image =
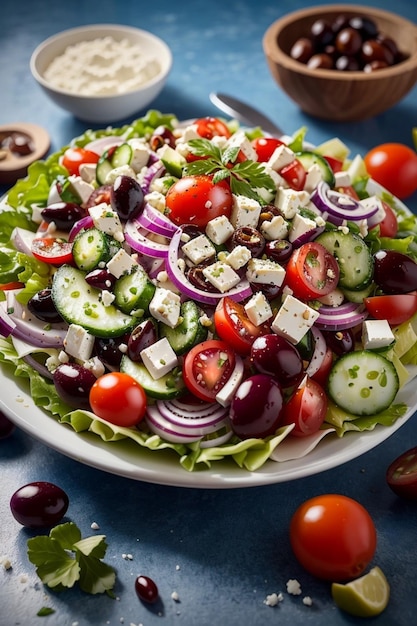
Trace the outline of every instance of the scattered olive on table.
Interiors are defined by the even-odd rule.
[[[410,500],[417,500],[417,446],[403,453],[390,464],[386,473],[386,480],[388,485],[397,496]]]
[[[147,576],[139,575],[135,581],[135,589],[139,599],[145,602],[150,603],[154,603],[158,600],[159,592],[156,583],[152,579]]]
[[[332,69],[342,71],[358,71],[371,72],[397,64],[406,58],[399,48],[396,42],[379,30],[375,21],[367,17],[355,16],[346,16],[341,14],[331,21],[323,18],[316,19],[306,34],[298,38],[291,47],[289,56],[313,69]]]
[[[59,487],[53,483],[42,481],[36,481],[25,485],[19,488],[12,496],[10,502],[10,509],[15,519],[22,525],[29,528],[41,528],[52,527],[59,523],[66,513],[69,505],[69,499],[66,493]]]

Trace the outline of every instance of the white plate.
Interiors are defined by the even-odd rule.
[[[406,422],[417,409],[417,389],[412,381],[401,390],[395,402],[405,402],[409,408],[406,414],[390,427],[376,426],[374,430],[362,433],[350,432],[340,439],[334,434],[327,435],[307,456],[282,462],[268,461],[259,469],[253,472],[238,467],[231,459],[212,463],[211,468],[189,472],[180,465],[177,453],[170,451],[150,451],[129,440],[107,443],[92,433],[77,433],[69,426],[60,423],[35,405],[22,380],[6,377],[0,368],[0,408],[19,427],[48,446],[67,456],[92,467],[136,480],[165,485],[199,488],[236,488],[257,486],[285,482],[310,476],[335,467],[354,459],[374,448],[388,438]],[[384,189],[373,180],[367,189],[371,193],[380,193]],[[406,205],[397,200],[398,205],[408,212]]]
[[[314,450],[300,459],[282,462],[267,461],[259,470],[252,472],[239,468],[232,460],[213,463],[211,469],[189,472],[181,467],[178,455],[174,452],[149,451],[130,441],[105,443],[96,435],[88,433],[77,433],[69,426],[63,425],[34,405],[29,393],[17,379],[10,379],[0,372],[0,406],[15,424],[32,436],[63,454],[87,465],[118,475],[147,482],[184,487],[203,488],[241,488],[285,482],[309,476],[336,467],[357,457],[377,446],[390,436],[408,420],[417,408],[417,389],[412,383],[403,388],[398,396],[398,401],[403,401],[410,407],[406,415],[401,418],[391,427],[376,426],[374,430],[363,433],[351,432],[340,438],[333,434],[326,436]]]

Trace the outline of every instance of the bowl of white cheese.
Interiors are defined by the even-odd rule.
[[[162,91],[172,66],[172,53],[167,44],[153,33],[137,28],[122,25],[108,24],[99,24],[79,27],[63,31],[47,39],[38,45],[31,55],[30,68],[34,78],[53,102],[84,122],[109,123],[123,120],[144,110]]]

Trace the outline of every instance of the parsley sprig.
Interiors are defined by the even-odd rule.
[[[106,552],[107,546],[104,535],[91,536],[83,539],[79,529],[72,521],[55,527],[50,531],[49,536],[38,536],[28,540],[28,558],[36,567],[36,572],[44,584],[56,590],[73,587],[77,581],[82,590],[91,594],[109,592],[115,584],[116,576],[114,569],[110,566],[102,562]]]
[[[243,195],[253,199],[262,201],[257,190],[263,189],[274,190],[275,186],[272,178],[265,170],[264,165],[258,162],[247,160],[240,162],[236,162],[240,150],[240,146],[228,146],[223,150],[207,139],[193,139],[188,142],[188,146],[194,155],[202,158],[187,164],[186,171],[188,175],[213,175],[213,183],[228,179],[233,193],[237,195]]]

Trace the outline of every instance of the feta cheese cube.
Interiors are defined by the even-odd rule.
[[[182,133],[181,137],[177,140],[177,143],[186,143],[191,140],[196,139],[201,139],[201,137],[198,133],[198,127],[195,123],[191,125],[187,126]]]
[[[249,282],[263,284],[267,284],[277,286],[281,286],[285,278],[285,269],[279,264],[269,259],[258,259],[256,258],[249,261],[246,273],[246,277]]]
[[[130,177],[136,180],[136,173],[134,169],[128,164],[124,164],[109,171],[105,179],[105,184],[109,184],[112,185],[115,181],[117,177],[122,175]]]
[[[80,198],[81,204],[83,204],[87,202],[95,188],[93,185],[85,181],[81,176],[77,175],[71,175],[67,178],[70,185],[70,190],[74,193]]]
[[[203,274],[208,281],[222,293],[224,293],[236,286],[240,281],[240,276],[235,272],[231,266],[224,262],[216,261],[215,263],[208,266],[203,269]]]
[[[289,147],[284,144],[277,147],[267,162],[267,166],[273,170],[278,172],[284,167],[292,162],[295,158],[295,154]]]
[[[298,192],[289,188],[286,189],[280,188],[277,193],[274,203],[282,212],[286,219],[292,219],[299,210],[300,207],[306,207],[310,199],[310,194],[304,190]]]
[[[271,328],[275,333],[285,338],[293,344],[297,344],[302,339],[317,319],[319,315],[318,312],[291,295],[287,295],[284,300],[277,314],[272,323]]]
[[[182,250],[187,257],[196,265],[216,255],[216,250],[210,240],[203,234],[191,239],[186,243],[182,246]]]
[[[70,324],[63,342],[66,353],[81,361],[87,361],[91,356],[93,350],[95,338],[81,326],[77,324]]]
[[[291,243],[303,235],[309,232],[314,230],[317,226],[316,222],[308,217],[302,216],[298,213],[296,213],[292,221],[290,226],[288,238]]]
[[[140,355],[145,366],[153,378],[157,380],[165,375],[175,367],[178,365],[178,361],[177,356],[165,336],[155,343],[141,351]]]
[[[234,269],[237,270],[243,267],[252,257],[250,250],[246,246],[238,245],[231,250],[231,252],[225,255],[223,260]]]
[[[258,292],[253,294],[249,301],[244,305],[246,312],[251,322],[256,326],[258,326],[262,324],[272,317],[273,313],[270,304],[265,296],[262,292]]]
[[[153,190],[145,195],[145,201],[149,204],[154,208],[162,213],[164,212],[165,208],[165,197],[160,191]]]
[[[181,297],[177,294],[168,289],[161,287],[157,287],[149,306],[149,310],[152,316],[157,320],[173,328],[178,324],[180,313]]]
[[[139,138],[132,138],[127,141],[131,148],[132,152],[132,156],[129,164],[132,169],[136,173],[140,172],[142,168],[146,166],[148,163],[150,155],[150,151],[144,141]]]
[[[137,263],[122,247],[113,257],[113,258],[108,261],[106,265],[109,272],[117,278],[119,278],[123,275],[128,274],[136,267]]]
[[[95,227],[105,233],[113,237],[120,242],[124,240],[123,228],[119,216],[107,203],[103,202],[88,209],[89,213],[92,218]]]
[[[364,320],[362,327],[362,341],[364,348],[370,350],[384,348],[394,343],[395,337],[387,320]]]
[[[94,163],[82,163],[79,167],[79,174],[84,181],[88,183],[93,183],[96,179],[96,164]]]
[[[380,198],[375,195],[373,195],[366,198],[363,198],[360,202],[361,205],[368,209],[372,208],[377,207],[377,211],[372,217],[373,223],[378,223],[384,219],[386,212],[382,202]]]
[[[235,229],[248,226],[256,229],[258,222],[261,211],[261,206],[259,202],[251,198],[245,196],[233,195],[233,202],[230,220]]]
[[[353,183],[352,182],[349,172],[347,171],[341,170],[343,171],[336,172],[334,173],[335,183],[334,188],[349,186]]]
[[[234,227],[226,216],[222,215],[212,219],[208,222],[205,230],[206,234],[214,244],[219,245],[224,243],[233,235],[234,231]]]
[[[304,190],[310,193],[316,188],[319,183],[323,178],[322,172],[320,168],[317,164],[313,164],[307,171],[306,176],[306,180],[304,186]]]
[[[267,239],[271,241],[284,239],[288,236],[289,228],[289,224],[281,215],[277,215],[273,216],[271,220],[265,220],[261,223],[260,230],[261,234]]]
[[[239,148],[241,152],[245,155],[246,159],[253,161],[257,161],[258,157],[256,151],[252,145],[250,141],[243,130],[239,130],[230,137],[227,142],[227,148]]]

